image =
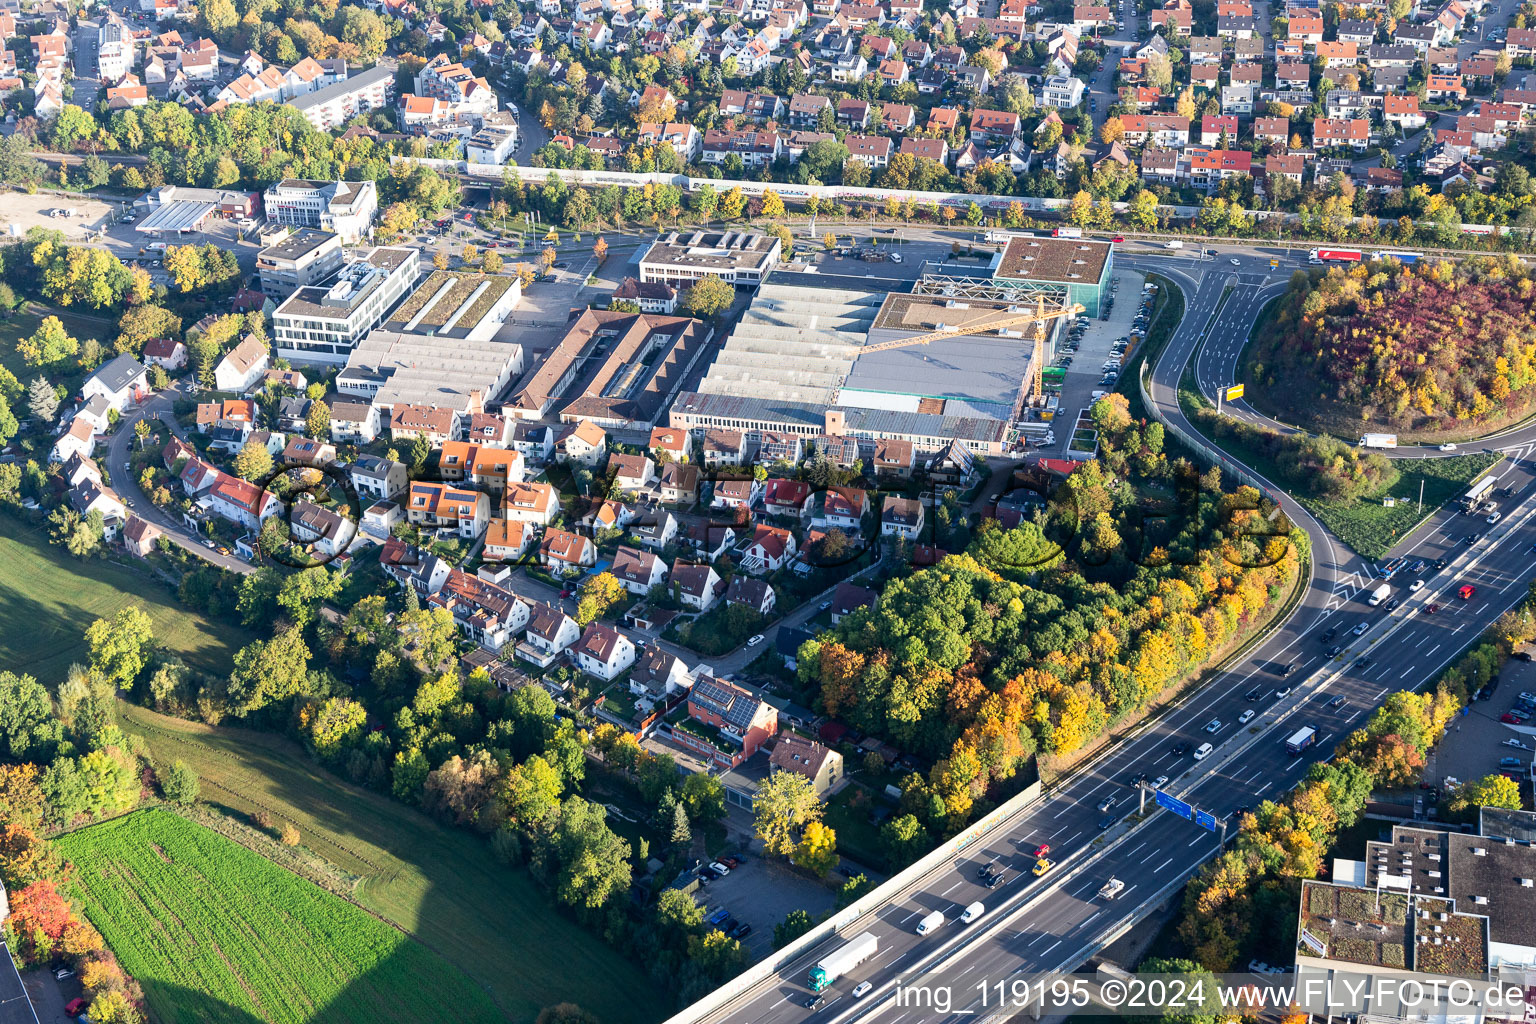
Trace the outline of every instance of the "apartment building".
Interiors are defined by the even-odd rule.
[[[394,97],[394,85],[397,66],[394,61],[382,60],[372,68],[325,87],[294,98],[290,105],[299,111],[318,131],[329,131],[342,125],[353,117],[390,106]]]

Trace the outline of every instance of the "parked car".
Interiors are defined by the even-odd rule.
[[[764,635],[760,634],[756,634],[748,639],[746,646],[753,647],[761,643],[764,639]]]
[[[714,861],[709,864],[709,868],[722,877],[729,874],[731,869],[723,863],[718,861]]]

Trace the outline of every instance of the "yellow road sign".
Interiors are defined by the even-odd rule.
[[[1225,399],[1228,401],[1233,401],[1244,396],[1244,384],[1237,384],[1227,388],[1225,392]]]
[[[1279,262],[1278,258],[1272,258],[1269,264],[1271,268],[1276,268],[1279,266]]]

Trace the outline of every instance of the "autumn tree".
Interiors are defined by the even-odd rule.
[[[713,318],[728,309],[735,300],[735,291],[733,287],[717,277],[709,276],[701,279],[691,286],[684,295],[679,310],[685,315],[703,319]]]
[[[820,821],[822,806],[809,779],[794,772],[777,772],[761,785],[753,801],[755,831],[770,853],[788,857],[794,853],[806,829],[811,823]]]

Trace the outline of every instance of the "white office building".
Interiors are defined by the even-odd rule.
[[[338,276],[326,285],[299,288],[273,313],[273,342],[277,355],[295,362],[345,364],[358,342],[383,321],[391,309],[410,291],[420,274],[416,250],[398,247],[378,247],[369,252],[365,258],[345,265]]]
[[[268,219],[280,225],[317,228],[338,235],[343,243],[354,243],[367,236],[378,208],[377,189],[373,180],[353,181],[317,181],[297,179],[284,179],[271,186],[264,194],[263,201]]]

